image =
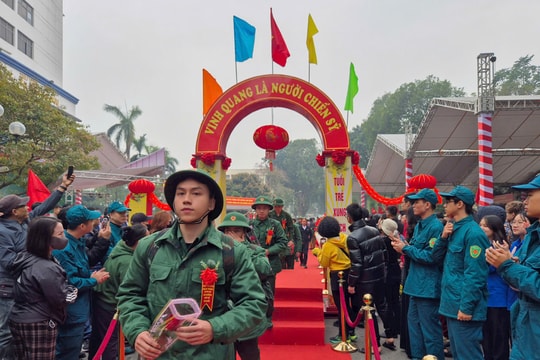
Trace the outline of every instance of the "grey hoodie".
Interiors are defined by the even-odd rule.
[[[65,271],[54,258],[48,259],[38,257],[25,251],[18,254],[13,264],[13,268],[12,273],[15,279],[14,294],[15,304],[11,313],[10,320],[19,323],[33,323],[46,320],[52,320],[57,323],[63,323],[66,316],[66,311],[67,279]]]

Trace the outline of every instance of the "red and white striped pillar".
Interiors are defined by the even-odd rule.
[[[478,116],[478,147],[479,175],[478,198],[478,206],[487,206],[493,204],[493,170],[492,147],[492,113],[480,113]]]
[[[364,188],[361,188],[360,195],[360,200],[361,204],[360,204],[362,208],[366,208],[366,194]]]
[[[82,204],[82,191],[80,189],[76,189],[78,190],[75,190],[75,205]]]
[[[406,159],[405,160],[405,187],[407,190],[409,186],[408,184],[408,180],[413,177],[413,168],[412,159],[408,158]]]

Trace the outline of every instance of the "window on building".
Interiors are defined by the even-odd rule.
[[[33,8],[24,0],[18,0],[18,14],[22,17],[29,23],[33,26]]]
[[[33,41],[19,31],[18,32],[18,49],[24,53],[31,58],[33,58]]]
[[[14,0],[2,0],[2,2],[3,2],[12,9],[14,9]]]
[[[0,16],[0,37],[12,45],[14,45],[14,27],[9,23],[2,18]]]

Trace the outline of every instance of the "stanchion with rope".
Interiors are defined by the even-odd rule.
[[[347,341],[347,333],[345,323],[345,317],[346,309],[344,305],[345,303],[343,293],[343,284],[345,281],[343,278],[343,271],[339,271],[338,274],[339,280],[338,280],[340,291],[341,317],[340,315],[341,333],[341,342],[333,346],[333,350],[340,352],[354,352],[358,350],[355,344]]]
[[[116,311],[110,323],[104,338],[92,360],[100,360],[107,346],[116,327],[119,315],[119,311]],[[118,338],[119,346],[119,360],[124,360],[125,356],[124,339],[123,332],[119,328],[119,340]]]
[[[370,350],[373,346],[376,360],[380,360],[380,355],[376,337],[373,319],[371,313],[374,308],[370,306],[372,302],[372,298],[371,294],[364,294],[363,298],[364,306],[362,307],[354,321],[351,321],[348,312],[345,300],[343,284],[346,281],[342,279],[343,275],[338,273],[340,279],[339,283],[340,303],[342,311],[342,316],[350,327],[354,328],[358,325],[362,318],[364,319],[365,339],[365,359],[370,360],[372,359]],[[345,328],[344,321],[342,321],[342,334]]]
[[[364,312],[365,330],[365,360],[372,360],[372,349],[376,360],[380,360],[380,354],[376,337],[374,323],[371,311],[376,310],[371,306],[372,302],[372,298],[371,294],[364,294],[363,298],[364,306],[360,309]]]

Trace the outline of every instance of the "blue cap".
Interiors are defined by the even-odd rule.
[[[475,196],[470,189],[467,188],[463,186],[458,185],[452,190],[448,193],[440,192],[440,196],[445,197],[454,197],[462,201],[466,204],[471,206],[474,204],[475,200]]]
[[[524,190],[533,190],[540,189],[540,175],[537,175],[532,181],[526,184],[516,185],[517,186],[512,186],[513,189]]]
[[[434,205],[437,205],[438,201],[437,195],[436,194],[433,190],[429,189],[422,189],[422,190],[417,193],[418,194],[408,195],[407,197],[412,200],[418,200],[420,199],[425,200],[429,202]]]
[[[92,211],[88,209],[82,205],[75,205],[68,210],[66,214],[66,219],[70,225],[79,225],[91,220],[99,219],[101,215],[100,211]]]
[[[109,214],[113,212],[120,212],[131,211],[131,209],[126,207],[124,204],[118,201],[115,201],[108,206],[107,213]]]

